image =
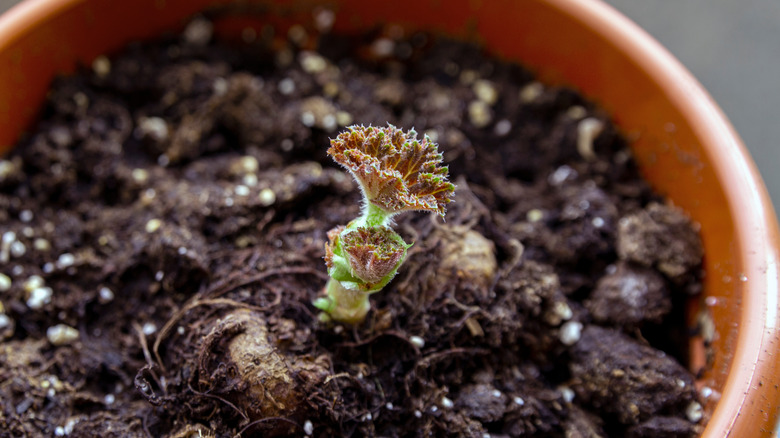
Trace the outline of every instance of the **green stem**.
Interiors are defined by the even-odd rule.
[[[339,281],[332,278],[328,282],[326,290],[328,297],[315,300],[314,306],[325,312],[334,320],[351,324],[357,324],[362,322],[365,318],[370,308],[369,293],[344,288]]]
[[[385,211],[369,202],[367,202],[360,217],[350,223],[348,228],[353,229],[360,227],[383,227],[388,225],[392,216],[392,214]]]

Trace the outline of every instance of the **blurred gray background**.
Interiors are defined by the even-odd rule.
[[[605,0],[645,29],[680,60],[706,88],[727,115],[747,146],[762,175],[772,197],[776,210],[780,210],[780,90],[780,0]]]
[[[716,100],[730,119],[748,147],[761,172],[776,206],[780,207],[780,172],[775,171],[780,164],[780,75],[780,0],[605,0],[637,23],[657,39],[687,66]],[[5,11],[19,0],[0,0],[0,12]]]

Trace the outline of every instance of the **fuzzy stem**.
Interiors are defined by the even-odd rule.
[[[339,281],[332,278],[329,280],[326,288],[327,298],[319,298],[314,302],[314,306],[325,312],[334,320],[350,324],[357,324],[362,322],[365,318],[370,308],[369,293],[357,290],[352,290],[344,288]]]
[[[349,224],[348,229],[356,229],[359,227],[380,227],[389,226],[392,214],[388,213],[379,207],[366,200],[366,202],[361,216]]]

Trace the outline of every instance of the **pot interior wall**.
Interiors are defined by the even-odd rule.
[[[701,226],[705,254],[707,308],[718,323],[713,345],[715,354],[702,382],[729,398],[745,403],[744,389],[755,383],[749,369],[727,384],[727,376],[741,369],[737,360],[764,360],[751,350],[766,336],[776,343],[777,332],[750,331],[751,318],[764,318],[766,300],[750,301],[751,297],[766,297],[773,273],[777,239],[773,213],[753,168],[731,128],[696,82],[652,41],[630,42],[624,35],[641,31],[600,3],[574,2],[569,0],[521,1],[422,0],[387,2],[345,1],[318,2],[337,11],[336,31],[354,31],[387,21],[482,41],[497,56],[520,61],[548,83],[572,85],[607,110],[634,143],[634,151],[644,174],[658,191],[686,210]],[[53,75],[73,71],[77,64],[89,65],[93,57],[116,50],[129,41],[154,37],[163,31],[180,28],[186,18],[208,6],[230,4],[224,0],[136,0],[124,2],[49,0],[45,8],[26,3],[4,18],[0,31],[0,153],[9,149],[25,128],[30,128]],[[274,9],[284,10],[285,19],[278,22],[279,27],[297,18],[311,20],[312,1],[279,1],[271,8],[244,1],[217,23],[217,32],[235,37],[248,26],[262,27],[260,19],[239,18],[235,13],[261,15]],[[760,421],[740,419],[735,408],[719,408],[706,434],[724,436],[719,431],[735,422],[754,423],[750,432],[775,422],[777,390],[761,401],[764,412]],[[741,228],[759,223],[757,234],[746,235]],[[745,198],[740,190],[753,190],[757,193]],[[733,165],[737,177],[729,176],[728,165]],[[779,365],[769,365],[777,379]],[[750,259],[748,246],[761,261]],[[753,219],[743,219],[747,211],[752,211]],[[706,407],[710,413],[715,409],[714,401]],[[704,115],[692,115],[691,107]],[[717,155],[730,147],[732,152]],[[776,287],[768,294],[776,297]],[[740,436],[760,436],[752,432]],[[668,65],[658,67],[659,59]]]

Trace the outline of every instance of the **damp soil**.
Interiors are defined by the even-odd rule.
[[[686,368],[685,302],[700,289],[702,249],[694,224],[652,191],[640,176],[627,143],[603,112],[572,90],[543,86],[521,67],[488,57],[480,47],[422,33],[406,35],[391,26],[351,37],[292,30],[288,37],[237,45],[214,42],[208,21],[194,21],[182,35],[134,46],[54,82],[37,125],[0,164],[0,220],[2,235],[0,275],[0,436],[148,437],[247,436],[689,437],[699,434],[704,422],[693,376]],[[397,277],[372,299],[373,308],[364,324],[352,326],[320,322],[311,301],[322,295],[327,278],[323,257],[327,231],[359,215],[360,191],[349,175],[326,156],[329,139],[350,124],[391,124],[429,135],[440,146],[457,191],[445,219],[413,212],[398,217],[396,230],[413,245]]]

